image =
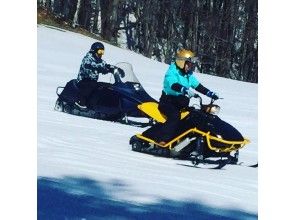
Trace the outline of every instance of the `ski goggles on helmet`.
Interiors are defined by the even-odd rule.
[[[177,57],[176,59],[184,61],[189,62],[193,64],[195,64],[199,61],[197,57],[190,57],[188,58],[184,57]]]
[[[96,53],[101,56],[104,54],[104,49],[98,49]]]
[[[185,63],[188,67],[189,68],[191,69],[195,67],[196,63],[193,63],[189,61],[186,61]]]
[[[185,61],[188,63],[190,63],[194,65],[197,64],[198,60],[198,58],[196,57],[188,57],[190,58],[186,58]]]
[[[197,66],[198,60],[196,57],[189,57],[191,58],[186,58],[185,61],[185,65],[187,65],[189,71],[187,72],[190,76],[193,72],[194,70],[195,72],[195,67]]]

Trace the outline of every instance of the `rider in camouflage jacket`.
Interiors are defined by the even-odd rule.
[[[97,56],[97,55],[90,51],[85,56],[82,61],[77,79],[78,81],[79,82],[84,79],[88,79],[96,81],[98,81],[98,78],[100,73],[103,74],[113,73],[114,69],[114,66],[107,64],[102,58]]]
[[[104,46],[103,44],[99,42],[94,42],[96,43],[93,43],[90,50],[85,56],[82,61],[79,72],[77,78],[77,85],[79,89],[79,100],[75,103],[78,107],[83,108],[87,108],[86,104],[88,99],[91,95],[92,93],[98,85],[98,78],[100,73],[103,74],[111,73],[113,74],[116,68],[115,66],[108,64],[103,60],[102,61],[102,56],[104,53]]]

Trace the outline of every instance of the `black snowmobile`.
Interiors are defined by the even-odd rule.
[[[160,123],[155,124],[141,134],[131,137],[130,142],[133,151],[148,153],[156,155],[181,159],[186,160],[191,160],[195,167],[204,166],[212,168],[221,168],[228,164],[237,164],[238,162],[239,149],[245,146],[250,141],[244,137],[236,128],[222,120],[216,115],[221,108],[213,102],[216,100],[211,99],[210,103],[206,105],[202,103],[202,98],[197,95],[200,104],[198,109],[192,106],[182,113],[182,118],[179,126],[173,139],[163,145],[159,143],[165,120],[164,116],[158,111],[156,103],[144,103],[138,107],[140,108]]]
[[[96,119],[108,120],[113,121],[140,126],[146,126],[151,124],[153,120],[136,106],[145,102],[158,102],[147,94],[135,75],[130,63],[122,62],[115,65],[123,70],[125,74],[123,78],[117,73],[115,74],[99,75],[99,86],[94,91],[86,104],[88,108],[82,109],[74,103],[78,101],[79,90],[76,79],[70,80],[65,87],[57,86],[56,93],[58,97],[55,106],[55,110],[75,115],[88,117]],[[143,122],[130,120],[129,117],[142,118],[147,118],[151,121]]]

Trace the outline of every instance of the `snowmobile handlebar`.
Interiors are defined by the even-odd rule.
[[[200,107],[201,106],[203,105],[202,101],[202,97],[200,95],[196,94],[195,93],[194,98],[198,98],[200,103]],[[220,99],[224,99],[223,98],[213,99],[212,97],[209,104],[213,104],[216,100]]]
[[[195,93],[194,98],[195,98],[199,99],[200,109],[205,112],[207,113],[214,114],[218,114],[219,110],[220,110],[220,106],[219,106],[215,104],[212,104],[217,100],[212,98],[211,99],[209,104],[203,104],[202,97],[200,95],[196,94]],[[222,99],[224,98],[220,98],[218,99]]]

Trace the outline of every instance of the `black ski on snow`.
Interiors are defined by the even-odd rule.
[[[227,165],[229,166],[231,165],[247,167],[254,168],[258,168],[258,163],[251,165],[247,165],[242,162],[235,164],[231,164],[226,160],[217,160],[215,164],[200,163],[196,164],[193,163],[193,165],[181,164],[177,164],[180,165],[190,167],[198,168],[203,169],[221,169]]]
[[[258,168],[258,163],[250,165],[247,165],[242,162],[235,164],[236,165],[241,166],[254,168]],[[233,163],[232,165],[234,165]]]

